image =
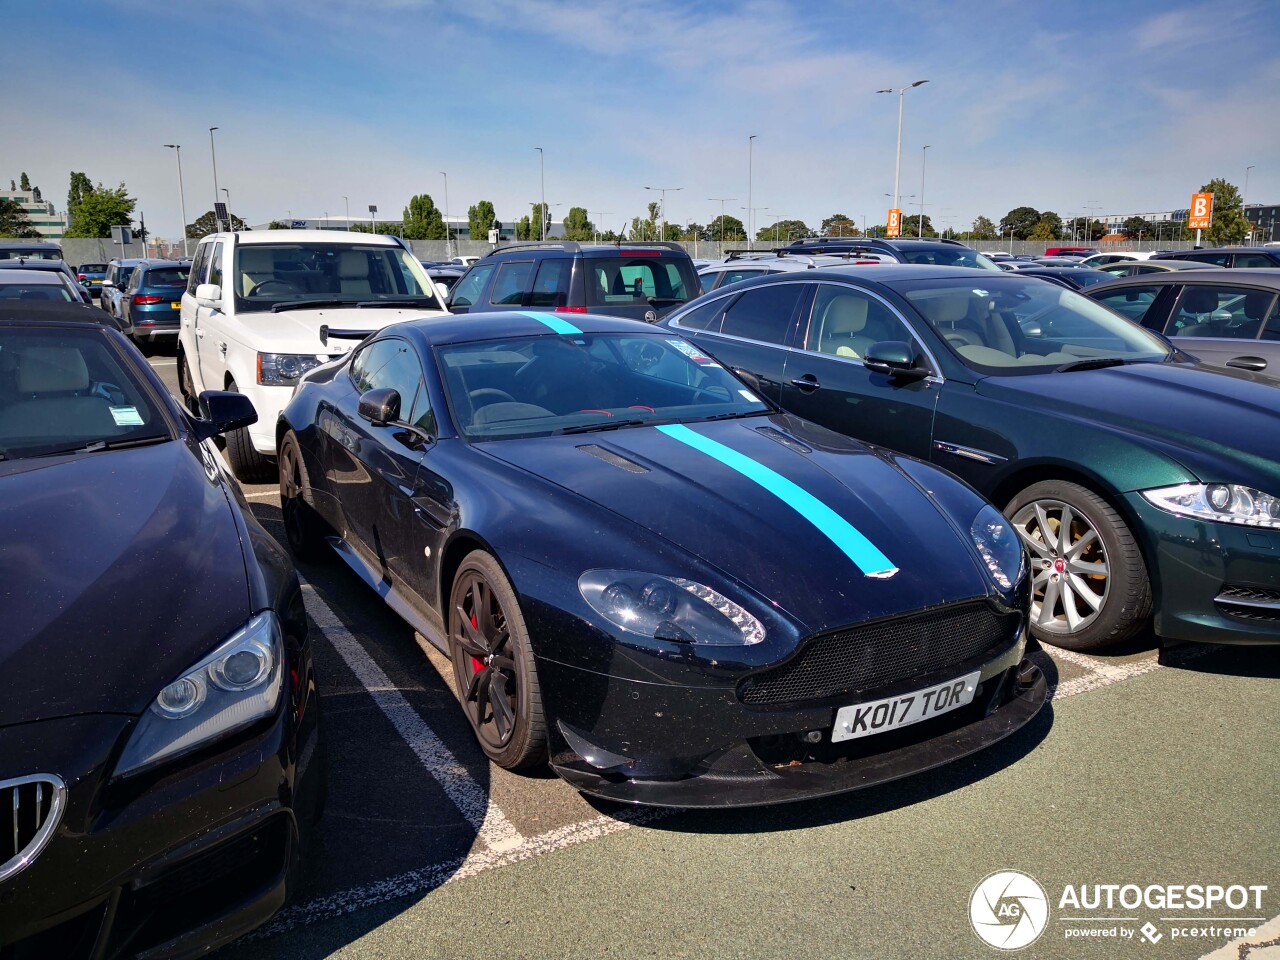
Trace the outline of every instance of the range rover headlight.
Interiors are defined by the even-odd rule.
[[[258,353],[258,383],[262,385],[271,385],[294,386],[304,374],[324,362],[324,358],[317,355],[303,355],[264,353]]]
[[[1024,549],[1011,522],[992,506],[988,505],[981,509],[970,527],[970,535],[993,581],[1002,589],[1008,590],[1022,577],[1024,564]]]
[[[1143,491],[1143,496],[1154,505],[1176,515],[1253,527],[1280,529],[1280,499],[1250,486],[1218,483],[1206,484],[1190,483]]]
[[[117,766],[116,776],[132,775],[183,754],[274,714],[283,692],[284,637],[275,613],[268,611],[255,616],[217,648],[159,691],[133,732]]]
[[[578,580],[580,592],[590,606],[608,621],[629,632],[656,639],[710,645],[751,645],[763,640],[766,632],[760,621],[742,607],[711,588],[686,579],[631,571],[599,569],[585,572]]]

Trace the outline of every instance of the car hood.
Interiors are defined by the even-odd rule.
[[[1012,404],[1025,412],[1051,410],[1060,415],[1160,441],[1183,452],[1178,459],[1197,473],[1207,468],[1221,473],[1223,459],[1275,474],[1276,437],[1280,434],[1280,388],[1254,375],[1196,363],[1138,363],[1121,366],[1014,377],[991,377],[980,381],[977,392]],[[1235,476],[1200,476],[1205,480],[1235,480]]]
[[[330,335],[326,343],[320,337],[322,325],[332,331],[355,331],[370,334],[392,324],[409,320],[451,316],[443,310],[415,307],[400,309],[384,308],[329,307],[291,310],[274,313],[267,311],[245,314],[241,317],[246,333],[260,349],[277,353],[326,354],[332,357],[347,353],[362,341],[359,337],[342,337]]]
[[[0,608],[6,613],[0,636],[0,725],[79,714],[142,712],[160,690],[249,618],[249,589],[239,531],[221,482],[181,440],[153,446],[64,457],[0,462]]]
[[[973,517],[948,519],[926,493],[875,449],[783,415],[690,424],[684,429],[727,447],[800,488],[854,527],[898,569],[885,579],[866,575],[828,535],[832,527],[810,519],[812,508],[803,513],[743,474],[656,427],[636,427],[607,432],[487,443],[482,448],[500,459],[576,493],[705,562],[786,612],[812,632],[989,593],[991,586],[965,534]],[[686,575],[681,569],[654,569],[654,573]]]

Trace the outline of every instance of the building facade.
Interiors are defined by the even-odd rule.
[[[1280,205],[1249,204],[1244,207],[1244,214],[1251,224],[1252,243],[1259,243],[1280,242]]]
[[[18,204],[25,213],[33,229],[38,232],[42,239],[60,239],[64,236],[67,226],[65,217],[57,211],[54,205],[43,200],[38,187],[27,191],[11,189],[0,189],[0,198],[12,201]]]

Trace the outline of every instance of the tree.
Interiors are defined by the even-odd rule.
[[[1057,238],[1061,233],[1063,225],[1061,217],[1053,211],[1044,211],[1041,215],[1040,219],[1037,225],[1037,229],[1042,233],[1047,229],[1048,235],[1042,239],[1051,240]]]
[[[1199,192],[1208,192],[1214,194],[1211,225],[1204,235],[1204,239],[1212,246],[1239,244],[1248,236],[1252,228],[1243,212],[1242,199],[1237,188],[1222,178],[1216,178],[1201,187]]]
[[[1000,222],[1000,231],[1002,235],[1011,231],[1014,239],[1026,240],[1041,218],[1041,213],[1031,206],[1022,206],[1010,210]]]
[[[993,240],[997,239],[996,229],[994,223],[987,217],[980,215],[973,221],[973,228],[971,232],[971,239],[978,240]]]
[[[187,238],[192,239],[199,239],[207,235],[218,231],[218,226],[214,211],[209,210],[192,223],[187,225]],[[248,230],[248,226],[243,220],[229,212],[232,231]]]
[[[1130,239],[1139,239],[1154,236],[1154,227],[1150,222],[1140,216],[1133,216],[1126,219],[1121,228],[1121,232]]]
[[[746,240],[746,230],[742,221],[728,214],[716,218],[708,225],[709,239],[720,242],[740,242]]]
[[[1046,220],[1040,220],[1034,227],[1026,239],[1034,241],[1051,241],[1058,238],[1058,233],[1052,229],[1051,225]]]
[[[20,189],[25,192],[31,191],[31,184],[27,173],[23,171],[20,175]]]
[[[570,208],[567,216],[562,221],[565,239],[580,241],[593,240],[595,233],[595,227],[589,219],[588,212],[585,208],[575,206]]]
[[[906,237],[920,237],[920,217],[917,213],[901,218],[901,236]],[[930,238],[937,236],[937,232],[933,226],[929,215],[924,215],[924,222],[923,237]]]
[[[117,225],[132,226],[132,214],[137,200],[128,196],[123,181],[117,188],[107,189],[99,182],[80,202],[75,216],[64,235],[69,238],[106,238],[111,236],[111,227]]]
[[[403,226],[400,235],[406,239],[427,240],[442,240],[447,238],[447,231],[441,211],[435,206],[430,195],[423,194],[412,197],[403,214]]]
[[[379,222],[372,228],[369,224],[361,222],[351,224],[350,232],[371,233],[379,235],[401,236],[402,224],[387,221]]]
[[[31,225],[26,213],[18,202],[0,198],[0,236],[19,238],[31,238],[41,236]]]
[[[517,240],[528,240],[536,238],[536,233],[531,217],[527,215],[520,218],[515,227],[515,236]]]
[[[482,200],[468,208],[469,233],[470,239],[486,241],[493,222],[497,219],[493,203],[487,200]]]
[[[1090,242],[1099,240],[1107,233],[1105,224],[1094,218],[1076,217],[1064,224],[1064,228],[1067,234],[1076,237],[1079,242]]]
[[[268,228],[270,230],[284,230],[291,229],[291,224],[278,220],[274,220],[269,223]]]
[[[783,245],[810,235],[810,230],[803,221],[794,219],[787,219],[778,221],[771,225],[758,229],[755,239],[759,241]]]
[[[80,205],[85,196],[93,192],[93,184],[85,173],[72,171],[70,175],[70,187],[67,200],[67,208],[69,225],[74,225],[77,221]]]
[[[861,235],[856,223],[844,214],[837,213],[823,220],[820,229],[821,235],[825,237],[849,237]]]
[[[656,227],[647,219],[639,217],[633,217],[628,231],[626,239],[631,240],[652,240],[656,239],[657,231]]]
[[[10,192],[16,192],[17,190],[16,182],[11,178],[10,183]]]
[[[691,221],[682,229],[680,235],[677,239],[683,241],[708,241],[714,239],[709,232],[709,228],[700,224]]]

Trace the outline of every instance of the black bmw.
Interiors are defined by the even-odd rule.
[[[165,957],[201,954],[270,918],[289,892],[306,822],[314,817],[319,797],[317,696],[299,583],[287,553],[255,522],[208,439],[255,418],[244,397],[205,393],[203,420],[184,414],[134,348],[114,329],[47,318],[33,322],[0,318],[0,837],[0,958]]]
[[[392,325],[348,356],[308,372],[277,426],[282,501],[290,542],[301,556],[327,555],[325,539],[392,607],[451,658],[460,699],[486,754],[502,767],[525,768],[545,763],[582,791],[621,801],[687,807],[770,803],[840,792],[924,770],[981,748],[1017,730],[1037,713],[1047,695],[1043,676],[1023,659],[1028,595],[1024,553],[1010,524],[972,490],[925,463],[876,450],[778,411],[688,342],[644,323],[589,315],[508,312]]]

